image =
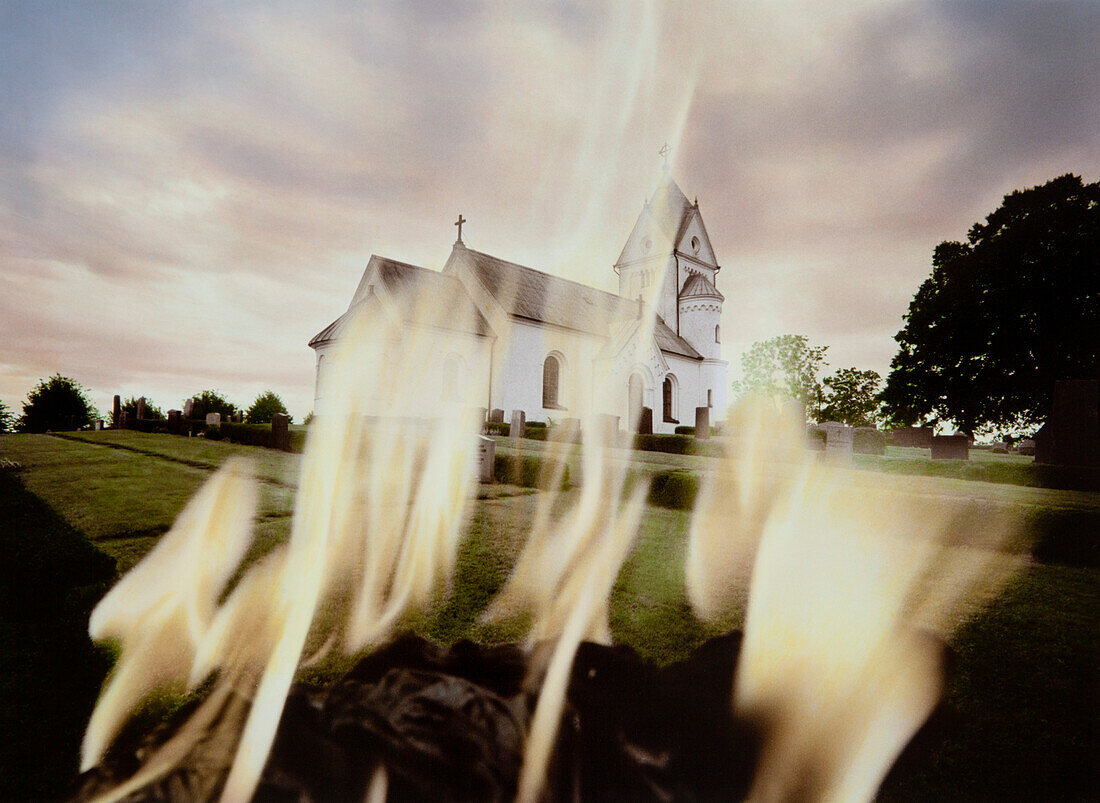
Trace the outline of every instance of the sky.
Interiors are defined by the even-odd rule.
[[[793,332],[829,347],[827,373],[849,365],[886,374],[909,301],[931,269],[932,249],[942,240],[960,240],[1008,194],[1069,172],[1100,180],[1100,2],[695,2],[687,3],[449,2],[72,2],[0,0],[0,400],[17,413],[36,382],[57,372],[85,385],[101,412],[110,413],[112,395],[145,396],[165,410],[210,387],[245,408],[267,388],[278,392],[298,421],[313,408],[314,358],[307,341],[345,310],[371,253],[441,269],[454,241],[458,214],[469,247],[614,292],[613,264],[656,179],[661,145],[669,143],[672,176],[699,206],[721,266],[723,352],[735,377],[741,352],[756,340]]]

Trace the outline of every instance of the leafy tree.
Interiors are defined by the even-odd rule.
[[[1043,185],[1005,195],[1000,207],[971,229],[966,243],[943,242],[934,250],[932,275],[920,286],[906,314],[904,328],[894,337],[900,345],[881,397],[888,420],[902,425],[950,418],[961,431],[971,433],[980,428],[1003,432],[1034,426],[1048,413],[1053,382],[1062,378],[1096,378],[1100,364],[1100,184],[1083,184],[1079,176],[1064,175]]]
[[[232,416],[236,411],[236,406],[215,390],[205,390],[193,397],[194,403],[192,410],[192,419],[202,420],[210,413],[218,412],[225,418]]]
[[[822,388],[818,375],[824,363],[827,346],[810,346],[807,336],[787,334],[756,342],[741,357],[743,380],[732,383],[733,396],[751,394],[780,395],[795,399],[802,403],[811,419],[816,417],[822,398]]]
[[[6,404],[0,401],[0,433],[9,433],[13,431],[15,424],[15,415]]]
[[[55,375],[42,381],[29,393],[17,426],[19,432],[40,433],[48,430],[61,431],[80,429],[89,426],[98,413],[88,397],[87,391],[71,378]]]
[[[248,423],[270,423],[274,415],[278,413],[288,414],[285,406],[279,397],[273,392],[268,390],[258,396],[246,413],[246,419]]]
[[[875,426],[879,404],[878,397],[882,381],[880,375],[872,370],[861,371],[853,367],[839,370],[833,375],[824,379],[825,391],[823,403],[818,416],[820,420],[841,422],[854,427]]]
[[[125,412],[130,420],[136,419],[137,415],[138,399],[133,396],[122,401],[120,406],[121,412]],[[155,420],[164,420],[166,417],[162,410],[156,406],[147,398],[145,408],[145,418]],[[112,425],[117,426],[119,423],[112,420]]]

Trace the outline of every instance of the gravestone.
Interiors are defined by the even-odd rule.
[[[235,415],[235,419],[236,423],[243,423],[243,419],[244,415],[243,411],[238,410]]]
[[[121,400],[119,395],[115,395],[113,401],[113,416],[112,421],[115,428],[121,427]]]
[[[221,414],[218,412],[207,413],[205,421],[207,427],[212,428],[219,428],[221,423]]]
[[[185,400],[183,407],[182,416],[185,419],[191,419],[193,414],[194,404],[194,398],[190,398]]]
[[[504,421],[504,410],[502,409],[496,408],[491,411],[489,421],[491,423],[495,423],[502,424]]]
[[[478,420],[482,426],[487,422],[488,408],[478,408],[479,414]]]
[[[146,404],[145,397],[139,397],[136,404],[136,420],[146,420]]]
[[[129,419],[129,414],[124,409],[119,415],[118,420],[117,428],[125,429],[128,427]]]
[[[277,413],[273,415],[271,422],[271,429],[272,435],[271,442],[272,448],[288,451],[290,450],[289,427],[289,416],[282,413]]]
[[[1009,450],[1009,446],[1007,442],[1002,441],[1000,442],[994,442],[991,446],[992,453],[997,454],[1008,454]]]
[[[509,429],[509,434],[513,439],[525,437],[526,433],[525,418],[525,413],[521,410],[513,410],[511,417]]]
[[[953,459],[968,460],[970,440],[964,433],[944,436],[934,436],[931,445],[931,459]]]
[[[176,434],[180,433],[181,425],[181,410],[169,410],[168,415],[167,424],[169,432]]]
[[[930,448],[932,444],[932,440],[934,433],[932,427],[906,427],[897,429],[891,431],[890,435],[895,446],[923,448]]]
[[[495,455],[496,442],[491,438],[483,436],[478,436],[478,476],[479,482],[486,483],[490,483],[494,481]]]
[[[827,461],[839,463],[850,463],[852,459],[854,443],[854,429],[845,425],[834,422],[828,422],[820,426],[826,433],[824,456]]]
[[[607,414],[599,414],[595,416],[596,434],[597,442],[609,446],[614,446],[617,440],[619,427],[619,416]]]
[[[638,434],[648,435],[653,434],[653,410],[647,407],[643,407],[640,414],[638,424]]]
[[[1026,456],[1034,456],[1036,452],[1036,440],[1028,438],[1020,440],[1017,446],[1017,450],[1018,454]]]
[[[581,422],[579,418],[564,418],[560,425],[552,435],[553,440],[569,443],[579,443],[581,432]]]
[[[694,437],[697,439],[708,439],[710,436],[710,409],[707,405],[695,408],[695,432]]]
[[[104,428],[104,423],[103,419],[97,419],[94,423],[94,427],[93,427],[95,431],[102,431]]]
[[[853,430],[853,453],[860,454],[885,455],[886,435],[874,427],[858,427]]]
[[[1036,436],[1035,462],[1056,465],[1079,466],[1100,466],[1100,380],[1064,380],[1054,382],[1051,411],[1045,423]]]

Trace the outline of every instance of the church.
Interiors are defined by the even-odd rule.
[[[720,317],[724,298],[717,288],[719,267],[696,200],[692,204],[664,168],[612,268],[619,278],[616,295],[471,249],[462,240],[462,215],[458,220],[458,238],[440,272],[372,255],[347,311],[308,342],[316,354],[317,386],[315,413],[325,414],[323,376],[325,360],[354,316],[374,305],[406,320],[434,341],[423,371],[436,378],[428,384],[445,399],[460,389],[487,410],[502,409],[507,422],[514,411],[524,411],[527,420],[552,423],[593,413],[618,416],[621,428],[634,429],[648,407],[654,433],[673,433],[677,425],[694,425],[698,407],[709,407],[711,422],[725,415],[729,364],[720,357]],[[440,303],[416,306],[409,301],[411,291],[440,299]]]

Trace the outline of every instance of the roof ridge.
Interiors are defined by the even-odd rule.
[[[558,281],[567,283],[586,290],[605,295],[617,301],[626,302],[631,302],[631,299],[573,280],[504,259],[470,248],[466,248],[469,252],[483,256],[516,268],[538,274]]]

